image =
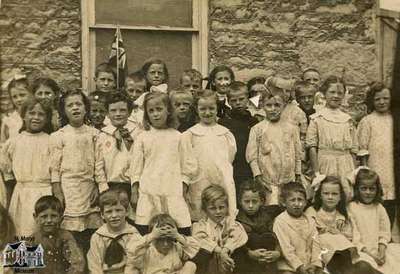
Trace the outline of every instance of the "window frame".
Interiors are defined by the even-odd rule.
[[[376,27],[376,43],[378,63],[378,78],[381,82],[385,83],[387,76],[385,73],[385,47],[387,47],[386,43],[383,40],[385,35],[384,34],[385,24],[389,23],[382,20],[393,20],[393,18],[398,25],[399,23],[400,15],[400,11],[389,10],[381,8],[381,0],[376,0],[375,5]],[[391,83],[386,83],[390,86],[391,86]],[[398,48],[400,45],[397,45]]]
[[[148,25],[144,26],[128,25],[118,25],[121,30],[130,30],[151,31],[170,32],[168,31],[187,33],[192,33],[192,68],[199,70],[202,74],[204,76],[208,74],[208,1],[204,0],[192,0],[192,5],[193,9],[192,14],[192,18],[193,26],[190,28],[182,27],[160,26],[154,26]],[[82,68],[82,89],[85,91],[92,91],[95,87],[94,80],[96,53],[96,29],[116,29],[117,25],[111,24],[95,24],[95,0],[81,0],[81,46]]]

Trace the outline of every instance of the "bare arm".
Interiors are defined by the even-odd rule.
[[[309,150],[309,154],[311,165],[314,175],[319,171],[318,166],[318,155],[317,148],[315,147],[311,147]]]

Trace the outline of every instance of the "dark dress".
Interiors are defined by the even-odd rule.
[[[224,126],[230,130],[234,136],[236,141],[237,148],[237,152],[234,159],[233,164],[234,179],[236,186],[237,191],[240,183],[247,179],[253,178],[253,175],[250,166],[246,160],[246,149],[249,137],[251,127],[252,127],[259,122],[255,117],[251,116],[250,112],[246,110],[244,111],[240,111],[233,109],[228,115],[218,121],[218,123]]]

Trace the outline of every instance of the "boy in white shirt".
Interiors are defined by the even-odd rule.
[[[109,97],[107,103],[107,114],[111,123],[102,129],[97,143],[100,162],[99,161],[96,167],[97,175],[98,176],[97,181],[102,182],[107,182],[110,188],[116,188],[123,189],[128,195],[130,200],[131,189],[129,177],[126,175],[130,165],[130,158],[129,156],[131,148],[136,137],[140,131],[140,127],[137,123],[127,120],[132,110],[132,103],[126,95],[122,93],[116,93]]]

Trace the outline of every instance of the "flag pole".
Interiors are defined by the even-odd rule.
[[[117,25],[116,46],[116,71],[117,81],[116,86],[118,91],[119,89],[119,37],[120,32],[119,25]]]

